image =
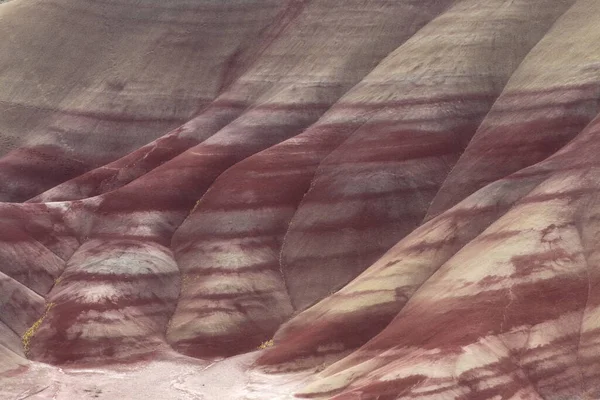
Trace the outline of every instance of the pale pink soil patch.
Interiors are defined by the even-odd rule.
[[[0,377],[0,400],[85,400],[89,399],[110,400],[260,400],[286,400],[297,399],[291,394],[305,384],[309,373],[299,374],[265,374],[249,368],[260,352],[254,352],[214,362],[196,359],[172,353],[163,354],[150,361],[93,368],[58,367],[40,363],[33,363],[28,371],[12,377]]]

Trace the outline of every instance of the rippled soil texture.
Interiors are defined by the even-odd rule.
[[[600,400],[600,23],[599,0],[12,0],[0,2],[0,399],[86,399],[279,400],[298,398],[349,400]]]

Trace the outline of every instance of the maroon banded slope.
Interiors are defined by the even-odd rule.
[[[446,147],[455,152],[456,136],[469,136],[475,129],[513,69],[561,12],[559,7],[535,14],[548,8],[541,2],[538,8],[519,4],[501,9],[502,1],[477,12],[469,2],[457,5],[429,24],[387,58],[368,76],[345,96],[319,121],[301,134],[239,163],[220,176],[175,235],[173,243],[178,262],[184,273],[182,292],[168,335],[176,347],[192,354],[211,354],[219,351],[234,352],[240,346],[251,349],[270,337],[273,332],[292,311],[286,291],[290,293],[293,305],[303,307],[307,296],[316,299],[326,296],[340,281],[333,265],[317,266],[311,270],[284,270],[285,283],[279,271],[279,257],[282,241],[295,210],[310,185],[318,165],[332,151],[357,131],[376,136],[376,130],[414,129],[407,134],[423,145]],[[523,15],[503,29],[469,42],[460,39],[475,26],[499,22],[512,14]],[[511,43],[511,54],[486,58],[486,62],[479,62],[480,52],[490,49],[492,40]],[[457,156],[451,153],[442,157],[442,171],[436,171],[435,162],[429,172],[444,177],[447,167]],[[427,124],[433,131],[428,135],[437,137],[432,143],[426,142],[426,135],[413,132],[417,124]],[[432,78],[428,71],[445,78],[446,83],[427,87]],[[471,60],[457,71],[454,59]],[[306,221],[324,218],[321,214],[300,216]],[[402,125],[398,119],[423,119]],[[528,23],[537,18],[536,31],[530,28]],[[341,274],[351,277],[355,270],[349,269]],[[513,37],[520,29],[523,33],[517,42]],[[324,254],[323,259],[332,262],[333,257]],[[306,246],[298,245],[301,252],[308,252]],[[447,108],[455,109],[441,118]],[[390,120],[389,113],[396,115],[396,121]],[[438,39],[447,32],[447,41]],[[426,66],[410,74],[420,64]],[[223,350],[215,349],[221,341]],[[569,4],[563,2],[563,12]],[[366,152],[375,153],[367,147]]]
[[[228,72],[228,88],[197,116],[168,134],[114,162],[77,177],[36,197],[31,201],[58,201],[85,198],[113,190],[141,176],[145,173],[213,135],[230,123],[236,129],[266,130],[265,125],[276,126],[285,120],[288,126],[287,131],[304,127],[328,109],[342,94],[363,77],[386,55],[455,0],[422,1],[417,8],[406,2],[391,2],[380,0],[334,3],[323,1],[292,1],[256,40],[256,44],[244,53],[235,55],[235,69]],[[273,121],[256,125],[253,121],[270,115],[273,110]],[[406,21],[399,29],[397,24]],[[236,121],[247,110],[247,114]]]
[[[360,394],[365,399],[388,398],[415,398],[422,395],[435,395],[441,398],[513,398],[517,399],[594,398],[600,395],[600,359],[598,313],[597,273],[598,202],[600,191],[597,160],[599,119],[597,119],[568,146],[543,163],[505,178],[515,189],[509,210],[467,243],[449,259],[418,289],[391,323],[378,335],[350,356],[332,365],[320,374],[320,379],[305,389],[304,396],[325,395],[334,399],[351,399]],[[447,218],[469,218],[480,224],[490,202],[507,200],[503,190],[498,190],[500,181],[482,189],[450,210],[420,228],[433,241],[440,235],[440,226]],[[392,277],[399,273],[409,274],[412,266],[400,262],[388,264],[387,274]]]
[[[7,376],[21,372],[28,367],[29,363],[23,351],[20,336],[4,324],[5,323],[0,322],[0,375]]]
[[[523,191],[512,181],[499,181],[487,189],[501,194],[495,195],[478,223],[471,217],[462,215],[460,210],[448,215],[426,230],[422,227],[415,230],[376,263],[363,275],[331,297],[309,309],[285,325],[277,336],[286,345],[267,354],[264,362],[274,362],[278,360],[292,360],[298,355],[315,355],[316,349],[322,348],[326,354],[332,349],[344,350],[364,343],[390,322],[414,292],[431,274],[438,267],[506,210],[506,207]],[[510,82],[481,126],[489,126],[497,118],[494,110],[501,104],[532,82],[530,71],[534,68],[570,81],[575,86],[578,78],[591,79],[586,75],[571,75],[572,71],[586,66],[598,55],[593,52],[576,52],[582,57],[579,63],[573,54],[562,64],[554,64],[555,58],[550,56],[555,40],[560,45],[564,39],[563,31],[569,31],[570,27],[587,25],[587,29],[578,31],[582,43],[600,32],[592,27],[594,19],[590,17],[592,12],[600,12],[584,1],[579,1],[563,15],[513,74]],[[586,123],[589,114],[597,110],[595,97],[584,97],[580,100],[589,104],[586,108],[559,106],[542,111],[551,115],[556,112],[559,117],[571,111],[583,115],[578,122],[579,126]],[[557,133],[565,132],[563,137],[571,136],[573,127],[556,123],[556,130],[548,129],[539,130],[538,137],[540,141],[553,142]],[[506,140],[521,138],[523,131],[519,129],[511,130],[509,124],[503,132]],[[395,265],[411,267],[406,272],[389,274],[389,266],[393,269]],[[527,154],[516,147],[514,152],[517,159],[527,160]],[[306,335],[303,327],[318,320],[310,335]],[[505,162],[497,166],[498,171],[508,167]],[[577,43],[577,37],[573,34],[568,37]],[[548,79],[548,84],[554,84],[558,79]],[[532,154],[532,163],[536,161],[536,155]],[[524,110],[522,118],[529,118]],[[478,177],[477,172],[473,171],[471,176]],[[349,329],[354,335],[345,335]],[[572,66],[563,69],[562,65]]]
[[[437,194],[427,214],[430,218],[448,209],[470,194],[487,184],[546,158],[570,140],[586,126],[600,109],[600,77],[599,70],[600,54],[594,48],[600,34],[591,15],[600,15],[600,6],[597,2],[579,1],[529,54],[517,72],[513,76],[499,99]]]
[[[372,263],[400,239],[419,225],[438,189],[510,76],[522,59],[555,21],[573,2],[514,2],[494,1],[485,3],[466,1],[459,4],[423,29],[394,54],[395,61],[378,69],[363,82],[367,86],[372,83],[371,93],[380,97],[379,87],[393,84],[395,96],[382,104],[349,138],[323,161],[286,234],[282,254],[282,268],[293,303],[299,309],[305,308],[343,286]]]
[[[40,328],[31,342],[30,355],[37,359],[55,363],[80,360],[93,361],[108,357],[115,359],[128,358],[147,353],[160,344],[169,317],[173,312],[179,293],[179,271],[168,246],[174,231],[219,174],[242,159],[298,133],[316,119],[337,97],[344,89],[367,73],[371,65],[397,45],[396,41],[408,36],[413,32],[396,32],[397,38],[389,33],[389,28],[399,14],[426,19],[433,12],[426,7],[407,14],[404,6],[400,3],[396,6],[386,6],[386,13],[369,14],[369,7],[360,14],[365,26],[381,17],[379,35],[372,33],[363,40],[348,41],[346,47],[336,46],[340,57],[306,63],[324,84],[315,85],[309,69],[301,72],[308,80],[291,84],[277,74],[293,77],[300,64],[281,65],[282,70],[272,69],[277,82],[257,100],[257,104],[204,141],[124,186],[96,197],[64,203],[63,223],[72,224],[74,234],[81,245],[62,267],[60,279],[47,296],[48,307]],[[310,26],[314,42],[319,37],[326,39],[321,44],[335,43],[348,34],[347,29],[359,32],[362,26],[354,19],[351,27],[344,25],[345,18],[333,26],[324,10],[338,17],[339,13],[324,3],[314,2],[295,19],[299,33]],[[285,40],[297,37],[297,33],[289,36],[284,35],[272,43],[255,62],[258,73],[251,69],[240,78],[241,83],[278,64],[270,58],[291,44]],[[337,70],[341,60],[353,68]],[[34,203],[28,207],[42,207],[44,203]],[[369,50],[365,55],[358,52],[364,47]]]
[[[109,1],[35,0],[31,1],[11,1],[0,5],[0,94],[0,179],[4,183],[0,189],[0,199],[7,201],[23,201],[65,180],[120,157],[183,123],[218,94],[237,61],[246,62],[245,50],[252,47],[253,41],[275,18],[287,2],[275,0],[251,0],[242,4],[207,1],[146,1],[142,4],[132,0]]]
[[[168,333],[169,341],[180,351],[196,355],[208,355],[237,352],[254,348],[273,333],[278,326],[292,311],[279,275],[276,260],[278,233],[251,239],[252,232],[240,231],[239,240],[230,246],[226,242],[231,236],[232,229],[227,215],[223,220],[214,221],[212,215],[194,214],[178,231],[172,242],[179,266],[184,274],[180,306],[173,319]],[[306,7],[306,18],[322,39],[319,45],[330,56],[317,61],[308,53],[309,61],[298,59],[289,74],[298,83],[278,85],[266,99],[199,146],[195,152],[214,154],[215,148],[237,161],[258,151],[301,133],[335,102],[339,96],[366,74],[375,64],[417,30],[419,25],[434,17],[447,2],[423,2],[417,7],[406,7],[406,3],[372,2],[358,2],[348,9],[348,2],[332,8],[331,2],[315,2]],[[253,284],[245,282],[237,274],[217,273],[210,263],[215,259],[224,266],[239,259],[244,260],[247,255],[241,253],[261,239],[274,244],[275,250],[256,250],[257,257],[272,255],[270,261],[259,261],[264,267]],[[258,189],[266,195],[269,189],[252,186],[256,179],[250,176],[236,176],[236,171],[244,171],[244,165],[250,165],[255,161],[251,158],[236,165],[197,203],[195,210],[199,213],[212,203],[219,209],[223,200],[217,188],[223,187],[228,196],[238,197],[233,190],[245,191],[244,186],[251,191]],[[374,21],[383,28],[375,32],[370,28],[372,37],[360,38],[360,33]],[[256,157],[265,160],[283,160],[276,150]],[[303,194],[308,182],[293,184],[296,199]],[[393,34],[385,31],[386,26],[396,26],[399,21],[408,21],[401,29],[394,29]],[[344,47],[340,47],[342,37],[353,37]],[[354,18],[339,18],[345,12],[350,12]],[[196,242],[195,238],[207,238],[208,242]],[[340,63],[348,66],[348,70],[339,70]],[[296,21],[304,23],[304,13]],[[254,292],[263,300],[253,300]],[[287,44],[276,42],[276,49]],[[250,286],[249,298],[243,293]],[[227,168],[235,163],[227,160]],[[195,218],[209,218],[200,222]],[[240,290],[232,289],[239,284]],[[241,224],[245,217],[239,216]],[[246,340],[240,341],[240,334]],[[247,226],[254,224],[252,219]]]
[[[169,2],[121,0],[13,0],[0,4],[0,56],[0,136],[5,144],[0,155],[0,200],[0,224],[0,393],[17,388],[16,399],[31,395],[27,383],[47,375],[63,381],[37,396],[57,398],[77,373],[111,375],[126,362],[162,358],[156,369],[172,362],[201,386],[195,372],[202,359],[231,356],[264,347],[255,366],[287,371],[316,367],[304,382],[296,373],[266,377],[259,372],[243,378],[246,400],[299,397],[327,399],[534,400],[592,399],[600,397],[600,325],[597,261],[600,184],[599,29],[600,5],[596,0],[285,0],[173,0]],[[250,393],[259,381],[269,382],[269,393]],[[173,397],[182,396],[182,381],[169,382]],[[186,389],[188,397],[212,398]],[[83,372],[72,368],[96,366]]]
[[[45,312],[46,308],[45,297],[61,273],[64,258],[68,258],[78,244],[73,237],[68,226],[60,222],[62,213],[60,206],[54,205],[27,205],[2,203],[0,207],[1,220],[0,227],[0,348],[2,355],[0,363],[1,372],[16,371],[28,364],[24,357],[30,335],[31,329]]]
[[[39,317],[44,311],[45,306],[44,298],[18,281],[0,272],[0,374],[12,371],[17,371],[28,364],[21,343],[21,338],[27,330]]]

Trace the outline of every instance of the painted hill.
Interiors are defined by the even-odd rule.
[[[75,371],[90,367],[113,372],[126,365],[167,360],[178,368],[264,349],[236,377],[260,375],[268,384],[252,394],[252,383],[227,398],[266,399],[301,397],[343,399],[592,399],[600,397],[600,331],[597,257],[600,130],[600,3],[593,0],[364,0],[136,1],[12,0],[0,5],[0,76],[0,262],[0,377],[8,383],[5,396],[73,396],[54,384],[62,372],[49,364]],[[220,398],[198,387],[182,398]],[[40,392],[28,393],[31,382]]]

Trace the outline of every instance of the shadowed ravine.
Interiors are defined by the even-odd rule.
[[[600,398],[600,163],[600,3],[594,0],[248,0],[79,0],[0,0],[0,363],[0,399],[190,399],[481,400],[576,400]]]

